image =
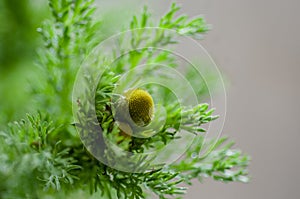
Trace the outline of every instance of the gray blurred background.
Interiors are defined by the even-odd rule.
[[[300,88],[300,20],[300,0],[289,0],[285,1],[275,0],[222,0],[182,1],[183,12],[193,15],[204,15],[208,23],[213,25],[213,29],[208,34],[202,43],[216,62],[221,70],[229,80],[229,86],[227,90],[228,100],[228,110],[223,134],[228,135],[237,142],[236,146],[252,156],[250,171],[253,180],[248,184],[241,184],[237,183],[227,184],[206,180],[204,184],[197,183],[191,187],[186,198],[192,199],[205,198],[215,199],[219,198],[226,199],[251,199],[255,198],[276,199],[288,198],[289,199],[300,198],[300,164],[299,155],[300,149],[299,145],[300,133]],[[161,3],[156,2],[157,7],[161,12],[166,6],[157,6]]]

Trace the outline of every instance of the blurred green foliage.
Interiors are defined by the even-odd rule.
[[[50,18],[51,12],[48,6],[48,0],[0,0],[0,19],[1,23],[0,30],[0,127],[5,126],[8,122],[16,120],[24,117],[26,113],[35,109],[32,89],[29,85],[32,83],[38,82],[41,74],[40,68],[38,66],[38,49],[40,49],[43,43],[42,38],[37,30],[45,20]],[[115,9],[111,6],[110,10],[104,9],[100,9],[103,13],[96,18],[101,18],[100,21],[105,21],[100,33],[98,31],[99,38],[104,38],[121,29],[126,20],[130,21],[130,17],[134,11],[133,9],[128,9],[124,17],[119,11],[130,5],[124,5],[124,7]]]
[[[2,0],[0,3],[0,17],[1,21],[0,40],[1,40],[0,47],[0,68],[1,74],[5,72],[10,72],[16,67],[21,66],[25,67],[24,62],[32,60],[35,55],[35,51],[36,47],[40,45],[41,40],[38,36],[36,30],[40,23],[48,16],[49,12],[47,12],[45,1],[33,0]]]
[[[49,13],[46,1],[34,0],[2,0],[0,3],[0,19],[1,23],[0,30],[0,126],[8,122],[23,116],[30,103],[30,97],[27,86],[30,81],[31,76],[35,76],[36,52],[37,47],[39,47],[42,41],[36,30],[45,18],[49,17]]]

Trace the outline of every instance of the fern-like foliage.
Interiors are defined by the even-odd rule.
[[[46,191],[50,189],[57,190],[61,189],[62,184],[71,184],[79,178],[72,174],[72,171],[82,169],[76,164],[76,160],[71,156],[69,156],[70,148],[63,148],[59,141],[55,142],[51,141],[51,135],[60,130],[60,126],[54,126],[49,117],[39,114],[35,116],[28,115],[26,120],[23,120],[19,122],[11,123],[7,132],[1,132],[0,136],[1,148],[1,172],[1,187],[0,194],[1,198],[38,197],[39,193],[37,190],[44,190]]]
[[[142,199],[150,197],[154,194],[163,199],[173,196],[182,197],[186,191],[185,184],[191,184],[193,178],[201,180],[206,176],[225,182],[237,181],[248,182],[247,169],[249,157],[232,148],[233,143],[225,144],[226,138],[219,139],[216,145],[203,157],[198,157],[202,146],[210,143],[204,142],[205,130],[203,125],[216,119],[208,104],[203,103],[192,107],[181,105],[173,101],[172,93],[168,89],[157,91],[166,100],[161,103],[165,106],[167,114],[165,125],[154,136],[145,139],[139,138],[129,138],[120,145],[133,153],[140,153],[148,149],[163,147],[175,139],[181,139],[177,132],[183,129],[195,135],[196,139],[184,157],[170,166],[159,167],[140,173],[133,173],[121,171],[105,165],[92,156],[80,140],[72,123],[71,94],[76,75],[81,62],[98,42],[105,39],[97,34],[101,29],[100,23],[92,18],[95,8],[92,0],[48,0],[52,16],[38,30],[42,36],[45,46],[39,50],[39,70],[31,86],[35,107],[40,111],[34,110],[23,120],[9,124],[0,134],[0,198],[74,198],[74,194],[81,198],[101,197],[112,199],[119,198]],[[129,27],[133,30],[130,45],[123,45],[125,41],[120,41],[119,48],[122,54],[133,48],[129,55],[117,63],[114,68],[103,68],[104,72],[96,88],[95,103],[97,118],[102,130],[99,140],[102,141],[106,138],[113,137],[117,142],[123,139],[118,129],[112,128],[114,123],[111,100],[113,91],[116,87],[122,73],[142,63],[166,63],[172,68],[178,67],[172,55],[165,51],[154,50],[149,52],[148,47],[158,47],[171,46],[178,42],[169,28],[180,34],[199,39],[209,28],[201,16],[192,20],[187,16],[176,16],[179,8],[176,4],[172,4],[170,11],[155,24],[150,18],[150,14],[145,7],[142,14],[134,17]],[[85,119],[89,119],[89,112],[79,100],[78,105]],[[154,34],[146,28],[151,26],[159,27]],[[140,159],[140,164],[150,165],[152,161]],[[105,153],[110,150],[108,146],[103,148]],[[151,94],[155,95],[155,90],[148,89]],[[80,125],[85,125],[88,121],[81,121]],[[203,94],[205,89],[198,92]],[[111,54],[117,53],[113,49]],[[96,138],[89,141],[94,142]]]

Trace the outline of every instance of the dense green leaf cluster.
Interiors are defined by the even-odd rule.
[[[1,179],[1,185],[0,194],[1,198],[17,198],[21,197],[38,198],[38,193],[36,190],[42,189],[46,190],[50,189],[57,190],[61,190],[61,184],[72,184],[78,178],[72,174],[74,170],[80,169],[75,160],[70,154],[70,148],[66,148],[62,146],[60,141],[54,142],[51,137],[55,132],[60,131],[60,126],[54,126],[49,117],[39,114],[36,116],[32,116],[28,115],[26,120],[23,120],[9,125],[9,131],[5,133],[1,132],[0,146],[1,156],[0,155],[1,169],[0,173]]]
[[[233,143],[222,145],[227,139],[220,139],[214,147],[204,156],[198,157],[202,146],[211,143],[204,143],[205,129],[203,125],[217,118],[209,108],[208,104],[200,104],[194,107],[180,106],[179,102],[174,102],[174,97],[168,89],[163,89],[156,91],[146,87],[153,96],[158,95],[164,96],[162,104],[166,108],[167,116],[165,124],[155,135],[147,139],[127,137],[127,141],[122,142],[122,146],[133,153],[139,153],[150,148],[161,148],[174,139],[182,139],[176,133],[183,129],[195,135],[197,138],[185,156],[173,164],[162,168],[157,168],[141,173],[130,173],[116,170],[105,165],[93,157],[83,145],[78,136],[72,123],[71,94],[79,64],[100,40],[105,40],[96,33],[101,29],[98,21],[93,20],[92,15],[95,10],[92,0],[49,0],[52,17],[38,30],[41,34],[45,45],[39,52],[39,70],[34,78],[31,87],[35,108],[39,110],[38,114],[28,114],[27,119],[12,123],[0,133],[0,198],[97,198],[101,195],[106,198],[125,198],[140,199],[150,197],[154,194],[163,199],[173,196],[179,196],[184,194],[186,190],[185,183],[191,184],[191,180],[196,178],[201,181],[203,177],[208,177],[225,182],[236,181],[246,182],[248,180],[246,168],[250,159],[239,151],[231,149]],[[175,16],[180,7],[173,3],[170,11],[155,25],[150,19],[150,13],[145,9],[140,16],[135,16],[130,25],[132,32],[131,46],[126,46],[120,40],[119,47],[121,54],[133,49],[126,58],[120,60],[113,68],[103,68],[104,72],[96,88],[95,103],[97,118],[103,134],[95,133],[98,137],[93,137],[88,145],[95,146],[94,142],[98,140],[105,146],[104,138],[114,139],[118,142],[123,139],[119,129],[115,128],[112,108],[112,94],[122,73],[144,62],[149,63],[166,63],[171,67],[176,68],[175,58],[169,53],[165,51],[154,50],[150,52],[147,47],[163,47],[177,43],[173,33],[167,30],[172,29],[180,34],[200,38],[209,28],[201,17],[190,20],[187,16]],[[78,106],[85,119],[89,120],[89,110],[78,100]],[[146,28],[151,26],[160,27],[154,34]],[[140,164],[150,165],[152,161],[139,159]],[[103,153],[109,153],[109,147],[103,147]],[[84,125],[88,122],[83,120],[79,125]],[[117,53],[112,50],[111,54]]]

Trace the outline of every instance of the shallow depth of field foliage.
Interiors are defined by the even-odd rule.
[[[130,198],[134,199],[151,198],[155,195],[162,199],[173,197],[184,197],[187,185],[192,185],[192,180],[197,179],[202,182],[203,178],[209,177],[222,182],[248,182],[247,168],[250,157],[233,148],[233,142],[221,137],[207,155],[199,159],[195,154],[199,154],[201,146],[211,144],[204,141],[205,130],[202,125],[216,119],[208,104],[203,103],[193,107],[181,107],[166,101],[167,119],[165,127],[153,138],[132,140],[128,144],[131,151],[137,153],[152,147],[162,147],[173,139],[179,139],[176,135],[178,124],[183,120],[183,128],[198,136],[184,157],[172,165],[142,173],[129,173],[118,171],[103,164],[94,158],[83,145],[73,125],[72,104],[71,100],[73,85],[80,64],[96,45],[112,34],[104,27],[115,26],[107,23],[105,15],[100,20],[94,15],[96,8],[94,0],[63,0],[33,1],[4,0],[0,2],[0,18],[2,22],[0,33],[0,97],[0,198]],[[151,17],[151,13],[145,6],[139,13],[135,13],[129,24],[124,23],[118,30],[137,29],[151,26],[175,30],[179,33],[198,39],[210,29],[203,18],[193,18],[178,14],[179,6],[173,3],[169,12],[157,20]],[[110,125],[113,121],[107,119],[112,115],[105,107],[109,106],[111,94],[120,73],[126,70],[125,66],[132,67],[139,64],[148,53],[142,51],[134,53],[115,70],[108,71],[97,87],[96,101],[97,115],[103,129]],[[173,37],[162,30],[157,32],[156,39],[148,41],[146,31],[140,30],[131,43],[135,48],[143,47],[149,43],[157,48],[175,44]],[[148,59],[160,63],[166,63],[175,68],[173,58],[163,51]],[[197,89],[197,94],[204,99],[207,93],[206,88]],[[171,93],[165,92],[166,97]],[[170,127],[175,131],[169,132]]]

